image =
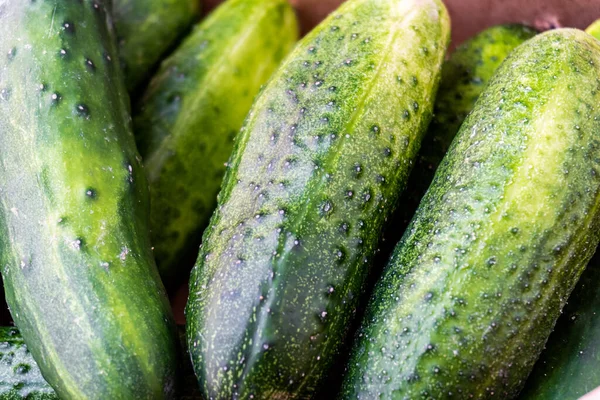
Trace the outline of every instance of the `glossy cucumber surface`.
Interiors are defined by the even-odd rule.
[[[515,49],[499,69],[465,121],[446,155],[409,228],[398,245],[374,293],[355,346],[342,394],[344,399],[467,398],[512,398],[518,393],[541,351],[570,293],[593,253],[599,241],[600,169],[600,114],[596,108],[600,98],[600,43],[582,31],[562,29],[538,35]]]
[[[0,149],[0,261],[7,300],[13,317],[44,376],[62,398],[89,399],[159,399],[173,397],[176,372],[176,335],[170,308],[153,259],[148,233],[148,199],[147,184],[130,128],[129,100],[123,85],[113,33],[102,1],[40,1],[0,0]]]
[[[192,265],[186,266],[185,260],[190,253],[196,258],[201,236],[217,203],[217,196],[233,146],[233,139],[240,129],[256,95],[296,41],[298,29],[294,11],[286,0],[229,0],[209,15],[168,59],[164,61],[134,112],[134,130],[150,184],[151,200],[151,237],[158,266],[164,282],[177,282],[183,276],[188,277]]]
[[[311,398],[332,366],[344,341],[384,224],[402,190],[431,117],[442,64],[449,37],[449,18],[442,3],[435,0],[349,0],[299,43],[259,95],[236,142],[219,198],[219,205],[204,236],[201,252],[192,277],[187,313],[188,342],[201,387],[207,399],[256,398]]]

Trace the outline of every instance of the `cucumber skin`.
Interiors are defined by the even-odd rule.
[[[168,50],[187,32],[200,13],[200,1],[196,0],[112,0],[112,13],[117,34],[118,45],[127,88],[129,91],[133,91],[145,80]]]
[[[598,20],[597,20],[593,23],[587,28],[586,27],[586,32],[596,38],[600,40],[600,19]]]
[[[600,319],[597,314],[600,307],[600,254],[596,250],[596,254],[591,260],[570,297],[559,320],[531,374],[519,398],[523,400],[531,399],[546,400],[577,400],[600,385]],[[595,22],[587,28],[586,32],[595,37],[600,39],[600,20]]]
[[[0,327],[0,398],[4,400],[56,400],[59,398],[49,384],[44,380],[38,367],[28,350],[17,328],[11,327]]]
[[[155,248],[154,252],[163,281],[171,283],[185,271],[185,256],[193,252],[196,258],[202,234],[216,205],[216,199],[225,170],[225,165],[231,153],[235,134],[239,131],[257,93],[292,47],[297,39],[298,29],[294,12],[286,0],[229,0],[211,14],[162,65],[134,113],[134,129],[149,180],[151,196],[151,240]]]
[[[409,228],[398,245],[373,295],[355,345],[342,393],[344,399],[367,398],[485,398],[489,397],[510,398],[518,393],[543,347],[567,298],[598,243],[599,141],[594,135],[600,127],[594,107],[598,102],[600,47],[590,36],[577,30],[562,29],[539,35],[514,50],[498,71],[465,121],[442,163]],[[560,130],[561,124],[565,137],[525,137]],[[543,121],[553,124],[534,131],[533,125]],[[544,163],[536,163],[536,157],[545,157]],[[539,217],[526,218],[528,212]]]
[[[402,222],[408,223],[412,217],[429,186],[437,169],[465,118],[473,108],[476,101],[497,69],[512,50],[536,34],[535,30],[526,26],[515,24],[507,24],[488,28],[458,47],[444,64],[440,86],[436,99],[433,118],[423,142],[414,170],[409,179],[406,192],[402,199],[402,207],[399,214]]]
[[[123,398],[158,399],[172,397],[176,372],[176,334],[170,307],[153,260],[147,231],[148,205],[147,184],[130,128],[127,94],[123,86],[112,32],[103,3],[97,0],[40,2],[1,0],[0,5],[0,66],[3,72],[0,76],[0,146],[3,150],[0,156],[0,259],[7,300],[13,317],[45,378],[62,398],[117,399]]]
[[[430,120],[442,64],[449,37],[449,19],[441,1],[411,1],[350,0],[301,41],[259,95],[236,142],[219,198],[219,205],[205,233],[198,261],[192,274],[187,312],[188,343],[199,382],[207,399],[254,398],[311,398],[336,358],[353,315],[383,223],[391,211],[417,153],[420,141]]]

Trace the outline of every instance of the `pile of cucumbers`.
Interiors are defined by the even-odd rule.
[[[451,21],[442,0],[348,0],[299,42],[296,15],[287,0],[227,0],[200,22],[197,0],[0,0],[0,264],[6,299],[16,327],[0,328],[0,399],[8,399],[480,399],[577,399],[600,384],[600,258],[592,258],[600,240],[600,40],[600,24],[593,24],[587,32],[566,28],[541,33],[522,25],[500,25],[485,30],[447,56]],[[190,278],[185,330],[176,326],[167,295]],[[382,232],[396,245],[388,258]]]

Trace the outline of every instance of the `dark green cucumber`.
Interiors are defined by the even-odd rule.
[[[187,307],[188,343],[201,388],[208,399],[255,398],[311,398],[337,356],[353,316],[384,221],[388,217],[407,178],[430,118],[449,35],[449,20],[443,4],[437,0],[349,0],[299,43],[258,97],[237,140],[219,198],[219,205],[204,236],[202,249],[191,279],[190,297]]]
[[[600,43],[580,30],[561,29],[536,36],[514,50],[500,67],[460,129],[409,227],[394,253],[374,293],[358,336],[343,390],[343,399],[463,398],[510,398],[518,393],[545,343],[567,298],[598,244],[600,229],[600,114],[597,109],[600,99]]]
[[[444,64],[442,71],[442,77],[434,109],[434,116],[424,140],[413,172],[410,177],[405,195],[402,199],[402,207],[399,216],[405,223],[409,222],[428,188],[439,165],[465,118],[473,108],[476,101],[497,69],[512,50],[535,35],[536,31],[528,27],[516,24],[494,26],[483,31],[456,49]]]
[[[112,11],[117,34],[118,45],[124,71],[126,86],[131,91],[138,87],[151,72],[153,68],[182,35],[187,32],[199,14],[200,0],[112,0]]]
[[[62,398],[110,399],[131,398],[159,399],[172,397],[176,372],[176,334],[169,305],[152,256],[147,225],[149,207],[146,181],[130,128],[128,97],[122,83],[116,48],[103,2],[96,0],[68,0],[42,1],[0,0],[0,158],[0,260],[7,300],[13,317],[44,376]]]
[[[188,275],[182,260],[192,251],[196,258],[201,236],[216,205],[216,199],[225,170],[225,166],[233,147],[233,138],[240,129],[255,96],[296,41],[298,29],[294,11],[286,0],[229,0],[212,13],[163,64],[137,107],[134,119],[135,132],[150,184],[152,241],[161,275],[166,282],[183,272]]]
[[[600,385],[600,256],[597,251],[595,256],[590,262],[569,299],[564,311],[557,324],[531,374],[520,397],[522,399],[536,399],[575,400],[596,388]],[[600,39],[600,20],[587,27],[586,32]]]
[[[56,400],[58,397],[52,388],[43,378],[40,370],[26,346],[17,328],[11,327],[0,327],[0,398],[4,400]]]

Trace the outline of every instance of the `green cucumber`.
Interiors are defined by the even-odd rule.
[[[600,142],[597,133],[600,128],[600,116],[595,109],[600,100],[600,43],[579,30],[561,29],[536,36],[514,50],[500,67],[460,129],[409,227],[395,251],[372,297],[350,361],[342,394],[345,399],[390,398],[510,398],[518,393],[541,351],[567,298],[598,244],[600,228]]]
[[[182,35],[187,32],[199,14],[200,0],[112,0],[112,12],[117,35],[118,45],[124,71],[126,86],[131,91],[135,89],[147,78],[153,68]]]
[[[7,300],[13,317],[44,376],[61,398],[112,399],[124,398],[157,399],[172,397],[176,372],[176,334],[169,304],[152,256],[147,224],[149,206],[146,180],[130,127],[127,94],[123,85],[112,31],[103,2],[96,0],[70,0],[40,1],[0,0],[0,149],[0,262]]]
[[[299,43],[257,98],[235,146],[219,198],[219,205],[204,235],[202,248],[190,282],[190,295],[187,307],[188,343],[201,388],[208,399],[249,398],[311,398],[334,363],[347,334],[384,222],[388,217],[407,178],[433,111],[433,102],[449,37],[449,17],[440,0],[349,0]]]
[[[406,192],[402,200],[402,208],[398,215],[404,223],[409,222],[428,188],[439,165],[465,118],[473,108],[476,101],[499,66],[513,49],[535,35],[537,31],[522,25],[515,24],[494,26],[483,31],[457,48],[443,65],[441,84],[436,99],[434,116],[423,142],[414,170],[409,179]]]
[[[154,253],[163,279],[166,283],[185,272],[185,257],[192,252],[195,260],[201,236],[216,205],[216,199],[225,170],[225,166],[233,147],[233,138],[240,129],[255,96],[296,41],[298,29],[294,11],[286,0],[229,0],[212,13],[163,64],[134,111],[134,129],[150,185],[152,242],[155,247]]]
[[[58,397],[52,388],[43,378],[39,369],[17,329],[13,327],[0,327],[0,398],[7,400],[56,400]]]
[[[593,36],[597,39],[600,39],[600,19],[598,19],[587,28],[586,31],[589,34]]]
[[[555,330],[550,337],[525,386],[519,398],[524,399],[535,399],[576,400],[600,385],[600,318],[599,314],[600,304],[600,256],[598,251],[588,265],[581,278],[569,299],[562,316],[557,322]],[[586,32],[600,39],[600,19],[587,28]]]

